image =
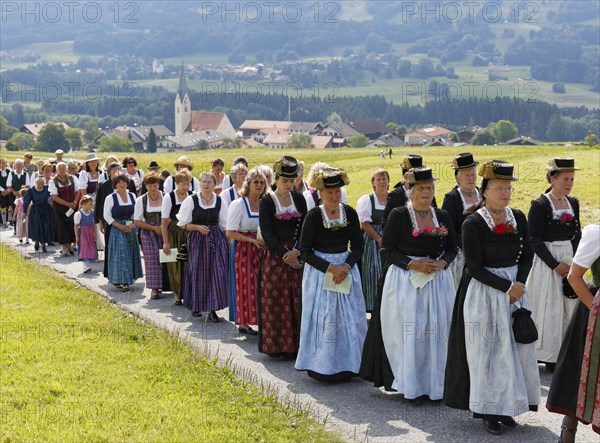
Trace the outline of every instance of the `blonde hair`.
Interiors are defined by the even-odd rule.
[[[248,196],[251,181],[257,178],[261,179],[265,182],[265,186],[262,193],[260,197],[265,196],[268,190],[267,181],[265,176],[260,167],[256,167],[251,169],[248,173],[246,177],[240,193],[241,196],[244,197]]]
[[[215,175],[212,171],[208,171],[206,172],[202,172],[200,175],[199,179],[201,182],[203,178],[206,177],[210,177],[213,181],[213,182],[216,186],[216,182],[217,180]]]
[[[375,189],[374,184],[373,185],[375,178],[379,175],[385,175],[388,181],[388,186],[389,188],[390,177],[389,172],[386,170],[382,168],[377,168],[372,174],[371,178],[371,182],[373,189]]]

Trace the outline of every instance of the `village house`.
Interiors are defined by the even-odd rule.
[[[406,146],[424,146],[433,145],[433,144],[445,146],[449,143],[448,137],[453,132],[440,126],[430,126],[432,127],[421,128],[404,134],[404,141]]]

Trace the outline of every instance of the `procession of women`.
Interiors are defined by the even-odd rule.
[[[257,350],[270,358],[294,361],[295,368],[327,386],[359,377],[418,406],[432,401],[471,412],[489,434],[499,435],[519,425],[514,418],[542,407],[564,416],[560,432],[560,442],[575,442],[578,425],[590,425],[600,435],[600,322],[596,321],[600,304],[600,224],[581,226],[579,201],[572,195],[579,167],[572,158],[547,158],[546,170],[547,189],[524,212],[510,205],[519,188],[515,165],[501,160],[477,159],[469,152],[447,158],[457,184],[451,189],[437,190],[438,179],[424,157],[410,154],[401,159],[402,177],[392,178],[386,168],[373,169],[369,192],[350,205],[345,188],[352,178],[348,171],[320,162],[310,166],[291,156],[283,156],[273,164],[252,166],[240,156],[226,172],[224,160],[214,159],[210,170],[197,173],[190,158],[182,154],[172,165],[173,174],[154,161],[142,172],[134,156],[100,158],[90,153],[82,163],[65,162],[58,150],[56,160],[33,163],[31,153],[11,164],[0,158],[0,205],[3,230],[11,229],[23,248],[32,248],[36,254],[56,254],[58,260],[82,261],[82,273],[96,273],[94,263],[104,260],[103,274],[114,289],[127,293],[149,288],[149,301],[170,297],[177,309],[188,310],[195,321],[235,323],[239,335],[256,342]],[[547,404],[541,404],[540,370],[553,374]],[[218,315],[227,308],[227,319]]]

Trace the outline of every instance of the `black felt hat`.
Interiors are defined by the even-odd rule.
[[[423,166],[423,160],[422,156],[414,154],[409,154],[404,157],[402,165],[402,171],[404,175],[409,169],[414,168],[419,168]]]
[[[452,161],[452,165],[451,168],[455,170],[464,169],[470,168],[479,165],[479,162],[475,161],[472,154],[467,152],[468,153],[460,153],[456,155]]]
[[[546,170],[550,172],[571,171],[580,170],[580,168],[575,168],[574,158],[551,158],[546,166]]]
[[[148,167],[148,170],[155,169],[159,169],[161,168],[156,161],[151,161]]]
[[[297,178],[298,174],[298,164],[297,160],[293,157],[289,156],[283,156],[280,160],[276,161],[273,166],[273,169],[276,175],[285,178]]]
[[[438,180],[439,178],[433,176],[431,168],[427,167],[422,167],[418,168],[412,168],[405,174],[405,178],[406,182],[410,185],[418,184],[419,183],[430,182]]]
[[[500,160],[489,160],[491,161],[484,162],[481,166],[478,173],[483,179],[492,180],[498,180],[517,181],[518,177],[514,176],[514,165],[510,163]]]

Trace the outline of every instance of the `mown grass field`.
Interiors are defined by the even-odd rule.
[[[442,201],[444,193],[449,191],[455,184],[453,172],[450,168],[451,158],[458,152],[471,151],[477,160],[498,159],[514,162],[520,179],[515,185],[512,206],[527,212],[531,201],[544,192],[548,185],[545,179],[545,165],[550,157],[573,157],[582,170],[577,172],[575,185],[572,194],[580,199],[582,224],[600,220],[600,150],[598,146],[591,148],[584,146],[543,145],[526,147],[505,146],[431,147],[427,148],[411,147],[393,148],[393,159],[379,157],[380,149],[375,148],[353,149],[328,149],[276,150],[264,148],[229,150],[196,151],[184,153],[191,158],[195,166],[194,175],[198,175],[200,171],[210,170],[210,161],[216,158],[223,158],[228,169],[232,164],[234,159],[241,155],[245,156],[251,165],[266,164],[270,165],[284,154],[293,156],[306,163],[305,179],[311,165],[318,161],[324,161],[347,170],[351,181],[347,189],[350,204],[355,205],[360,196],[370,191],[370,178],[373,171],[379,167],[387,168],[391,176],[393,185],[401,179],[401,163],[404,155],[410,153],[422,155],[426,164],[432,167],[436,176],[441,177],[436,185],[438,201]],[[155,160],[163,167],[173,170],[173,162],[181,153],[162,153],[160,154],[140,154],[136,155],[140,167],[145,169],[151,160]],[[15,159],[15,154],[4,151],[2,155]],[[34,153],[34,162],[38,157],[47,158],[48,154],[41,155]],[[81,159],[85,157],[85,153],[78,153],[72,156]],[[106,158],[106,153],[98,153],[99,157]]]
[[[0,344],[0,442],[54,441],[59,442],[105,441],[120,442],[176,442],[193,441],[216,442],[342,442],[341,437],[329,432],[293,407],[279,404],[274,396],[265,394],[251,384],[242,381],[228,369],[217,365],[215,361],[204,358],[188,345],[124,313],[99,296],[22,257],[4,245],[0,245],[0,312],[2,337]]]

